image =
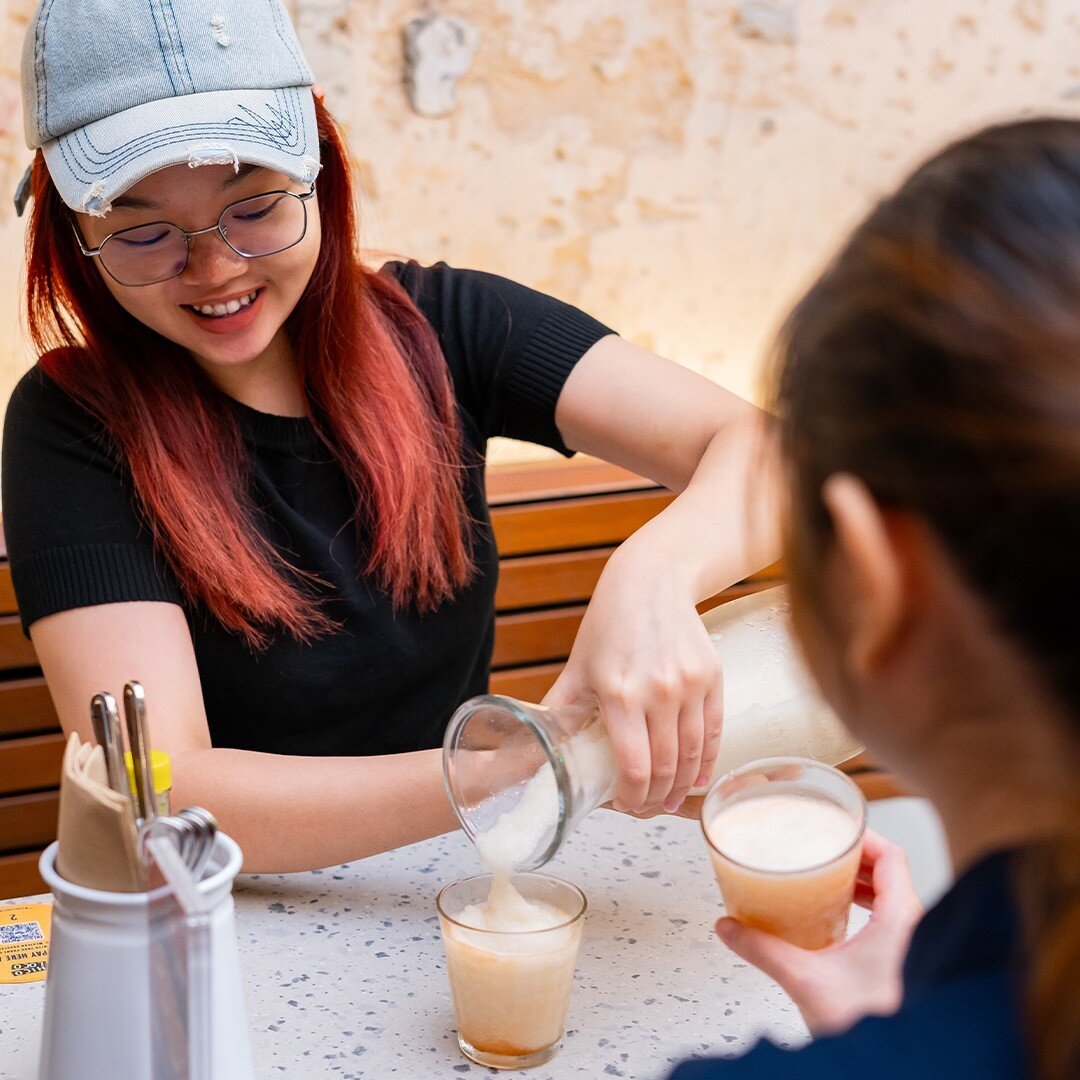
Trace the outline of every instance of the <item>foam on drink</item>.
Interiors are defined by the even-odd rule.
[[[569,914],[549,904],[524,898],[514,886],[507,872],[493,876],[491,888],[486,902],[467,906],[455,917],[458,922],[474,929],[504,933],[520,933],[548,930],[568,921]]]
[[[517,801],[497,817],[493,827],[478,837],[476,846],[483,862],[492,875],[492,883],[486,902],[467,906],[455,917],[456,921],[474,929],[504,933],[524,933],[549,930],[569,921],[570,914],[548,904],[525,898],[513,885],[511,875],[527,861],[546,831],[554,829],[558,811],[558,799],[553,770],[546,762],[525,784]],[[474,944],[478,947],[491,947],[504,952],[509,946],[504,939],[487,939],[474,935]],[[545,942],[554,950],[561,944],[554,935],[545,935]]]
[[[735,803],[720,810],[708,825],[708,835],[723,854],[747,867],[774,872],[807,870],[828,862],[842,854],[855,841],[859,825],[844,809],[829,801],[800,795],[780,794],[759,796]]]

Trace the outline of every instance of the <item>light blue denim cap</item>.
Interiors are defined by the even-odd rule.
[[[26,139],[31,149],[42,148],[51,177],[65,203],[73,209],[98,215],[108,213],[112,200],[151,172],[177,164],[255,164],[285,173],[297,182],[310,183],[319,171],[319,148],[312,91],[313,77],[281,0],[41,0],[29,27],[23,52],[22,85]]]

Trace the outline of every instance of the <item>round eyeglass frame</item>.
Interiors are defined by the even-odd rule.
[[[101,265],[113,280],[122,286],[132,288],[145,287],[178,277],[187,268],[193,237],[216,231],[234,254],[246,259],[263,258],[286,251],[300,243],[306,236],[308,225],[307,203],[315,196],[316,184],[313,180],[307,192],[300,193],[283,190],[274,190],[236,200],[223,208],[215,224],[204,228],[188,231],[170,221],[152,221],[108,234],[95,248],[87,248],[74,218],[69,219],[81,252],[86,257],[99,257],[110,240],[125,233],[158,225],[167,226],[180,232],[185,241],[186,249],[184,263],[175,273],[150,281],[133,284],[123,281],[114,274],[105,261],[101,259]],[[286,245],[258,255],[249,254],[239,250],[230,242],[226,230],[221,223],[225,216],[237,206],[275,195],[289,196],[300,202],[304,211],[304,222],[302,231],[297,239]]]

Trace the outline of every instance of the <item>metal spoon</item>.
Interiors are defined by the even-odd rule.
[[[140,818],[146,823],[157,817],[157,795],[154,785],[150,759],[150,746],[146,715],[145,694],[140,683],[133,681],[126,684],[124,690],[124,705],[128,736],[132,758],[136,792]]]
[[[208,811],[196,807],[183,809],[176,815],[159,816],[142,824],[139,830],[139,837],[141,845],[151,838],[167,838],[177,849],[195,882],[199,881],[212,852],[217,831],[217,822]]]
[[[123,758],[123,742],[115,699],[106,691],[94,696],[91,703],[91,717],[96,740],[103,748],[109,787],[131,800],[131,793]]]
[[[218,830],[218,824],[213,814],[201,807],[191,807],[180,810],[178,816],[190,822],[196,829],[196,840],[190,857],[185,857],[194,878],[199,881],[211,856]]]
[[[140,841],[145,843],[146,839],[162,837],[169,839],[182,855],[185,848],[190,846],[190,838],[192,834],[192,826],[188,822],[173,816],[158,816],[151,820],[143,822],[140,826],[139,833]]]

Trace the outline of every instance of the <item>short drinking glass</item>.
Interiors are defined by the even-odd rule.
[[[542,874],[521,874],[511,876],[511,883],[526,900],[538,901],[565,913],[565,921],[543,930],[503,931],[479,929],[460,920],[463,910],[487,901],[492,881],[490,874],[473,877],[446,886],[438,895],[437,904],[456,1019],[459,1044],[464,1054],[479,1065],[503,1069],[522,1069],[542,1064],[553,1057],[561,1045],[586,907],[585,895],[576,886]]]
[[[752,762],[719,778],[703,800],[702,826],[727,914],[748,926],[765,930],[805,949],[822,949],[841,941],[845,936],[858,873],[866,821],[866,801],[856,785],[840,771],[822,763],[800,758],[770,758]]]

